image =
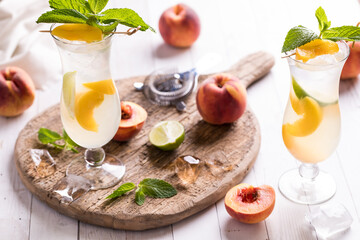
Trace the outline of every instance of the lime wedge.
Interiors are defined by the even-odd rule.
[[[309,95],[297,82],[293,76],[292,77],[292,81],[293,89],[297,98],[301,100],[302,99],[306,97],[310,97],[314,99],[319,105],[323,107],[324,106],[335,104],[338,102],[337,100],[333,102],[328,102],[330,103],[323,102],[317,99],[312,96]]]
[[[150,142],[155,146],[161,149],[161,150],[168,151],[173,150],[179,147],[182,142],[184,141],[185,131],[183,125],[177,121],[163,121],[158,123],[154,126],[150,132],[149,137]]]
[[[76,71],[72,72],[68,72],[64,74],[63,78],[62,95],[64,103],[71,117],[74,118],[75,100],[75,91],[76,75]]]

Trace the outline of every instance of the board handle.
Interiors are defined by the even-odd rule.
[[[247,89],[250,85],[263,77],[268,73],[275,64],[275,60],[273,56],[269,53],[263,51],[259,51],[246,56],[240,60],[223,73],[228,73],[237,76]],[[211,73],[210,75],[200,75],[200,81],[212,75]]]

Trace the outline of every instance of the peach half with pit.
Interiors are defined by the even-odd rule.
[[[228,191],[225,197],[225,207],[230,216],[241,222],[251,224],[257,223],[266,219],[270,215],[274,208],[275,204],[275,191],[271,186],[267,185],[262,185],[258,187],[253,186],[245,183],[240,184],[235,186]]]
[[[121,141],[127,141],[129,140],[139,133],[143,126],[147,117],[147,113],[145,109],[139,105],[133,102],[127,101],[122,101],[121,104],[121,121],[118,128],[117,132],[113,138],[114,140]]]

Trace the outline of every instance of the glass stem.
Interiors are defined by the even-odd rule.
[[[90,148],[86,149],[84,156],[84,158],[87,163],[90,167],[96,167],[101,166],[105,158],[105,153],[104,149],[100,147],[101,148]]]
[[[302,163],[299,168],[299,173],[303,178],[311,181],[315,179],[318,176],[319,172],[319,168],[317,164]]]

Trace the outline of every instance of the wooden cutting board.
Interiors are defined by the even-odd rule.
[[[141,76],[121,80],[116,82],[120,97],[123,100],[135,102],[143,106],[148,112],[148,117],[141,132],[129,142],[123,143],[112,141],[105,146],[105,151],[119,157],[126,166],[126,172],[121,182],[112,188],[94,191],[89,191],[70,203],[63,203],[58,195],[53,193],[53,189],[57,182],[65,177],[66,167],[74,157],[83,154],[83,150],[77,155],[68,151],[59,151],[40,143],[37,139],[37,132],[40,127],[45,127],[58,132],[62,131],[60,116],[59,104],[51,107],[31,120],[19,134],[15,148],[15,162],[20,177],[27,188],[40,199],[59,212],[87,223],[119,229],[134,230],[141,230],[154,228],[174,223],[198,212],[213,204],[224,196],[231,187],[239,183],[250,170],[256,159],[260,146],[260,130],[257,119],[249,107],[237,122],[220,126],[213,126],[203,121],[197,110],[194,93],[186,99],[187,111],[180,113],[173,107],[161,107],[152,104],[146,100],[142,93],[134,91],[132,86],[134,82],[143,82],[146,76]],[[134,191],[113,201],[104,199],[124,182],[132,182],[137,183],[145,178],[158,178],[169,182],[178,190],[178,194],[172,198],[164,199],[157,199],[147,198],[143,206],[138,206],[134,201]],[[148,134],[153,125],[162,120],[177,120],[183,124],[186,131],[185,140],[177,150],[169,152],[164,152],[152,146],[148,140]],[[246,57],[227,71],[239,77],[246,87],[268,73],[274,64],[274,59],[270,54],[263,52],[257,52]],[[183,155],[190,155],[195,156],[201,160],[200,172],[196,181],[191,184],[185,183],[180,179],[175,171],[173,163],[176,158]],[[30,156],[29,149],[48,149],[56,162],[56,171],[52,175],[42,178],[36,173],[35,165]],[[200,75],[198,82],[202,81],[210,75]]]

